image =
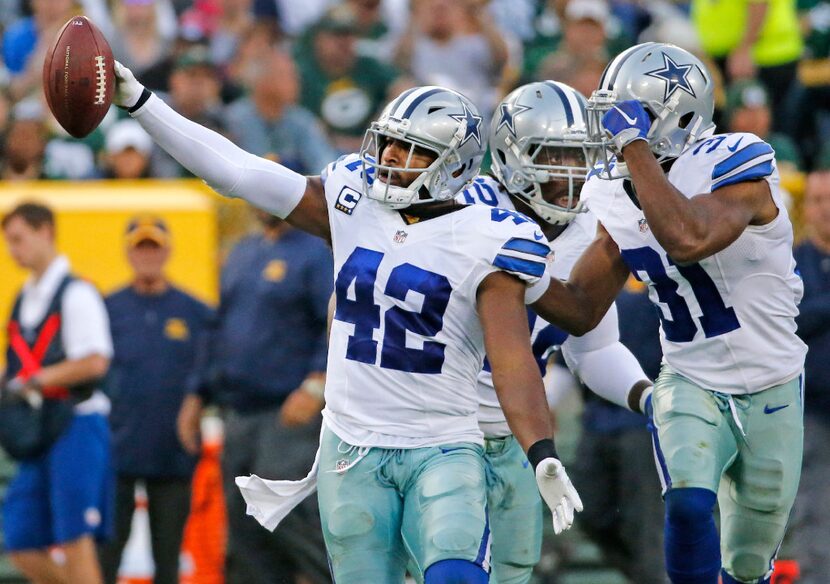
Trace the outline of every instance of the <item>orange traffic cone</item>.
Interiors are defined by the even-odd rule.
[[[181,584],[224,584],[224,564],[226,545],[226,519],[220,460],[221,450],[221,421],[215,418],[205,418],[203,422],[203,450],[202,457],[196,469],[193,480],[191,510],[184,534],[183,553],[193,568],[191,578],[181,578]]]
[[[771,584],[792,584],[796,582],[800,576],[800,568],[797,561],[793,560],[775,560],[774,572],[771,580]]]

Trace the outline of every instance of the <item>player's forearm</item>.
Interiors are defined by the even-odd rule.
[[[612,306],[615,298],[627,279],[628,271],[624,264],[616,265],[600,272],[602,276],[597,276],[591,263],[596,256],[585,252],[567,282],[552,278],[545,294],[530,307],[545,320],[557,326],[572,335],[580,337],[595,329]],[[591,273],[584,276],[579,268],[581,264],[589,264],[588,269]]]
[[[518,360],[506,367],[493,367],[493,381],[501,406],[512,432],[526,452],[536,442],[554,436],[543,385],[536,363],[532,360]]]
[[[542,378],[532,352],[528,330],[527,310],[524,305],[525,285],[516,277],[503,272],[493,272],[482,281],[477,292],[477,307],[482,328],[486,352],[491,366],[493,381],[501,405],[511,429],[525,450],[538,441],[552,437],[552,432]]]
[[[33,376],[34,380],[43,387],[68,387],[97,380],[105,375],[109,366],[109,359],[101,355],[95,354],[80,359],[66,360],[43,368]]]
[[[670,257],[677,261],[696,261],[706,243],[715,218],[709,216],[705,207],[695,204],[676,189],[669,181],[645,141],[638,140],[625,147],[624,155],[638,197],[650,229]]]
[[[545,293],[538,300],[531,304],[532,309],[545,320],[574,335],[581,336],[593,329],[601,319],[605,311],[600,307],[593,307],[585,291],[569,282],[565,282],[552,278]]]
[[[192,173],[203,179],[220,194],[243,198],[251,203],[280,217],[286,218],[301,201],[307,185],[306,178],[278,164],[253,155],[238,147],[221,135],[192,121],[177,113],[154,94],[132,115],[154,139],[156,143]]]

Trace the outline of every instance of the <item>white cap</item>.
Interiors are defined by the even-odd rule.
[[[580,20],[589,19],[598,22],[604,26],[607,22],[611,15],[609,7],[605,0],[570,0],[567,4],[565,10],[565,17],[569,20]]]
[[[15,104],[12,110],[12,116],[15,120],[36,121],[43,121],[44,117],[44,110],[42,102],[36,98],[25,98]]]
[[[105,140],[105,146],[107,153],[112,154],[124,151],[128,148],[132,148],[145,155],[149,155],[152,149],[153,143],[152,139],[136,120],[130,119],[126,119],[117,122],[112,125],[107,132]]]

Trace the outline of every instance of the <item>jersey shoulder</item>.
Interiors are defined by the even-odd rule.
[[[469,205],[480,204],[492,207],[499,207],[513,210],[514,206],[509,195],[503,188],[496,178],[490,175],[482,174],[474,178],[456,197],[456,201]]]
[[[358,153],[350,153],[342,156],[328,165],[320,174],[324,187],[325,195],[329,206],[347,215],[352,215],[360,201],[365,198],[364,186],[371,186],[374,180],[374,169],[365,166]]]
[[[549,243],[554,255],[550,256],[549,271],[550,275],[559,279],[567,279],[571,270],[584,251],[590,244],[596,235],[597,225],[597,218],[590,212],[583,212],[576,216],[563,232]]]
[[[551,248],[555,250],[561,250],[575,248],[583,249],[587,247],[596,235],[598,221],[595,214],[589,210],[577,215],[560,235],[550,242]]]
[[[683,183],[699,184],[698,192],[711,192],[723,187],[742,182],[763,179],[772,176],[776,169],[774,149],[765,141],[752,133],[725,133],[711,136],[692,145],[684,151],[673,166],[669,174],[671,182],[677,181],[682,190]]]
[[[459,240],[469,253],[477,255],[490,265],[496,268],[512,274],[527,282],[533,283],[543,276],[546,268],[546,263],[550,250],[547,240],[538,225],[528,217],[514,210],[482,205],[473,205],[459,212],[459,220],[464,222],[456,232],[465,234]]]
[[[580,198],[592,214],[592,218],[602,221],[609,212],[616,198],[616,195],[624,191],[624,180],[621,178],[609,179],[601,177],[602,168],[599,164],[589,172],[585,182],[582,187],[580,193]]]
[[[578,230],[580,237],[592,240],[596,234],[598,220],[594,213],[592,213],[589,208],[588,210],[577,215],[572,222],[572,227]]]

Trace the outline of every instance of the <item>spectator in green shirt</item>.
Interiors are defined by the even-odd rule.
[[[313,27],[310,34],[311,47],[303,51],[303,43],[298,44],[296,59],[301,79],[301,103],[320,118],[328,131],[335,148],[343,152],[351,152],[359,149],[365,128],[386,101],[389,88],[397,76],[397,71],[373,58],[357,55],[357,23],[349,6],[343,5],[333,9]]]

